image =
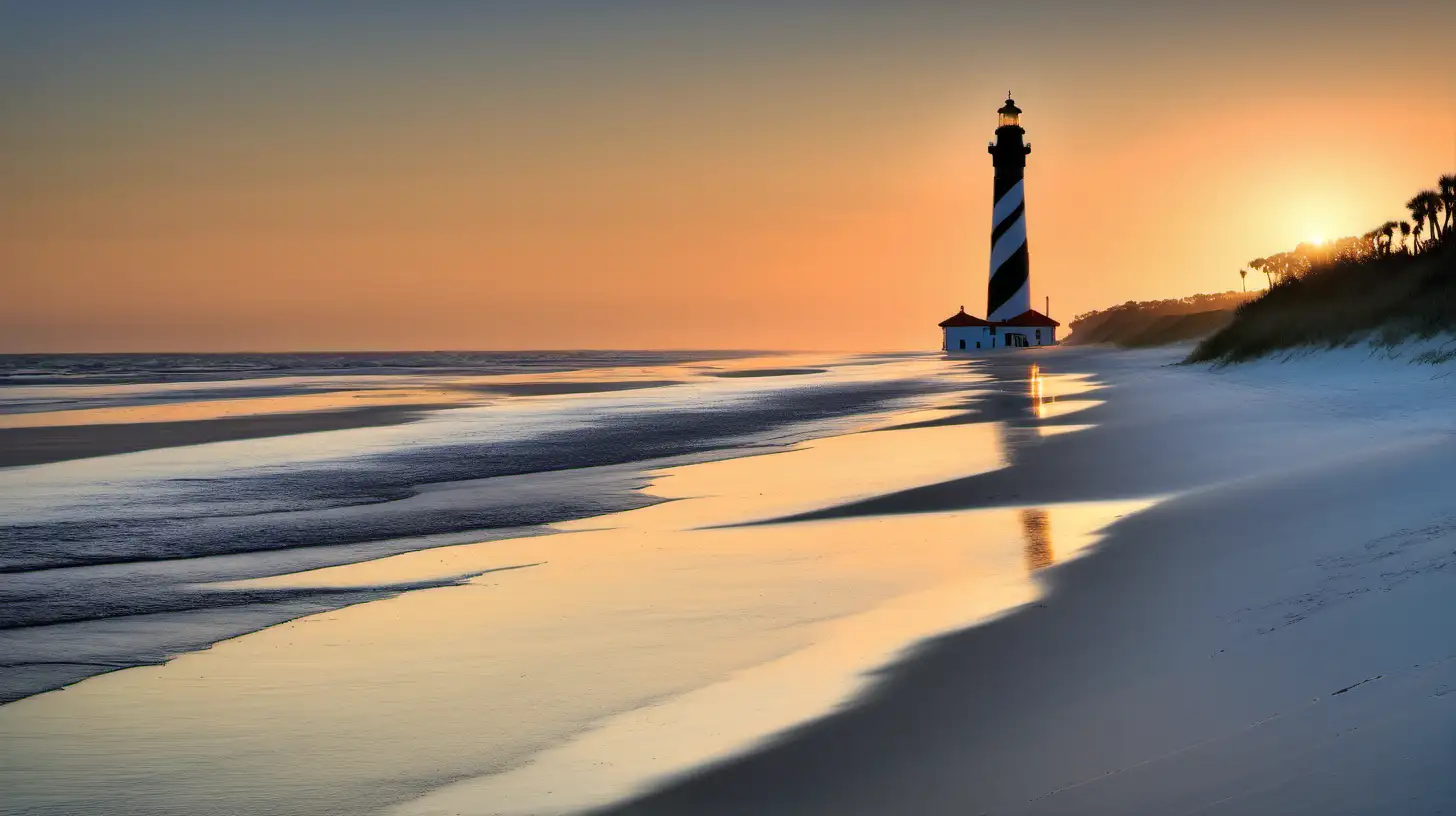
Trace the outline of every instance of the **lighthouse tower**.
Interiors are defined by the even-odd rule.
[[[1008,93],[1005,105],[998,110],[999,120],[995,139],[988,147],[994,166],[994,201],[987,317],[982,319],[966,313],[963,307],[954,315],[939,323],[942,333],[942,350],[952,354],[972,354],[999,348],[1021,348],[1057,344],[1056,331],[1060,324],[1047,315],[1032,309],[1031,300],[1024,200],[1024,169],[1031,147],[1023,141],[1024,131],[1019,122],[1020,111]]]
[[[1024,169],[1031,146],[1023,142],[1024,131],[1019,122],[1021,111],[1010,97],[1009,91],[1007,101],[999,110],[995,141],[988,144],[988,152],[992,155],[995,172],[987,319],[992,322],[1005,321],[1023,314],[1032,308],[1029,275],[1029,264],[1024,199]]]

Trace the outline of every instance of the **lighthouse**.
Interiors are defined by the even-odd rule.
[[[1005,103],[998,111],[996,139],[987,146],[994,165],[994,194],[986,320],[965,313],[964,307],[938,325],[942,331],[942,350],[951,353],[972,353],[1000,348],[1020,348],[1055,344],[1058,322],[1032,308],[1025,212],[1024,171],[1030,147],[1023,139],[1025,132],[1020,123],[1020,112],[1009,93]]]
[[[990,321],[1003,321],[1020,315],[1032,309],[1031,301],[1025,208],[1024,174],[1027,156],[1032,148],[1022,140],[1025,132],[1020,123],[1020,111],[1009,94],[1005,104],[998,111],[998,126],[995,132],[996,139],[988,145],[994,168],[994,202],[993,206],[987,316]]]

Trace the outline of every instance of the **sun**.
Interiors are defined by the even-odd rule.
[[[1308,243],[1316,245],[1321,245],[1325,243],[1325,239],[1323,235],[1319,234],[1313,234],[1307,238]]]

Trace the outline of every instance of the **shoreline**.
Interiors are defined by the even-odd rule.
[[[505,381],[483,379],[431,387],[366,390],[343,389],[309,393],[209,399],[195,392],[182,400],[150,405],[112,406],[0,414],[0,468],[47,464],[169,448],[320,432],[399,425],[415,421],[437,411],[488,404],[489,400],[605,394],[682,384],[682,379],[533,381],[515,378]]]
[[[749,752],[721,760],[619,803],[586,811],[597,816],[669,814],[1050,814],[1080,813],[1317,814],[1386,812],[1439,813],[1456,803],[1456,704],[1456,648],[1439,623],[1456,615],[1456,501],[1450,497],[1449,463],[1456,460],[1456,434],[1447,420],[1340,448],[1337,417],[1292,455],[1287,443],[1260,452],[1209,429],[1223,455],[1198,458],[1203,484],[1174,484],[1171,470],[1154,468],[1134,479],[1138,492],[1157,481],[1182,492],[1111,525],[1087,556],[1048,569],[1044,596],[998,619],[920,643],[903,658],[875,672],[873,686],[839,711],[769,738]],[[1130,406],[1086,410],[1098,426],[1035,449],[1010,469],[765,523],[823,523],[829,519],[1084,499],[1074,477],[1050,484],[1014,476],[1020,466],[1045,475],[1049,459],[1082,449],[1069,470],[1114,447],[1117,426],[1147,423],[1143,411],[1117,422],[1108,413]],[[1173,377],[1214,377],[1218,387],[1245,386],[1260,373],[1250,368],[1243,384],[1209,371],[1173,372]],[[1148,428],[1165,456],[1187,462],[1188,450]]]
[[[3,775],[15,799],[41,812],[151,813],[163,806],[251,813],[285,800],[296,813],[374,812],[506,765],[523,765],[546,748],[571,741],[604,719],[681,696],[813,644],[825,623],[889,604],[881,643],[865,644],[853,628],[832,648],[811,655],[840,661],[817,672],[829,694],[780,700],[782,719],[734,718],[746,740],[833,707],[841,683],[883,661],[899,642],[961,624],[965,592],[933,593],[937,608],[895,607],[893,601],[960,578],[986,590],[969,617],[979,617],[1030,592],[1017,513],[998,513],[981,525],[987,546],[968,553],[955,540],[967,519],[902,520],[893,525],[852,521],[782,540],[758,531],[725,529],[723,523],[837,502],[1000,465],[1000,428],[991,423],[885,432],[851,433],[929,414],[977,384],[980,376],[935,360],[912,360],[881,372],[853,367],[815,378],[815,387],[774,398],[780,387],[714,379],[703,386],[706,396],[747,394],[739,426],[763,430],[714,456],[702,450],[649,475],[651,504],[640,501],[645,481],[626,484],[640,500],[607,515],[589,514],[551,526],[557,535],[455,545],[310,571],[295,569],[241,583],[214,576],[199,590],[244,596],[353,589],[482,572],[482,567],[537,565],[314,614],[179,655],[164,664],[115,672],[0,707],[0,742],[33,747],[8,757]],[[589,487],[598,474],[575,468],[493,485],[503,499],[554,485]],[[676,391],[676,401],[705,401],[716,407],[704,420],[720,445],[735,416],[729,400]],[[669,403],[666,391],[634,399],[654,427],[663,421],[651,407]],[[151,768],[146,779],[121,787],[107,782],[135,767]],[[444,488],[419,497],[422,510],[455,502]],[[883,535],[928,544],[894,552],[880,545]],[[245,750],[254,738],[269,742],[266,754]],[[679,435],[688,416],[679,415],[666,430]],[[775,417],[791,414],[792,423],[771,431]],[[868,456],[886,467],[857,468]]]
[[[538,535],[548,524],[653,505],[642,469],[759,454],[801,439],[838,435],[859,416],[874,416],[955,386],[932,381],[933,362],[908,362],[887,375],[863,374],[851,358],[830,357],[814,388],[791,382],[739,384],[674,365],[654,370],[628,366],[561,373],[435,381],[427,377],[400,377],[376,389],[322,389],[317,381],[288,383],[298,394],[231,384],[219,390],[139,386],[80,388],[64,404],[111,403],[98,407],[0,415],[18,433],[105,434],[140,449],[135,455],[104,458],[115,450],[79,450],[96,458],[0,470],[13,500],[0,572],[8,599],[0,610],[0,643],[12,657],[0,671],[0,702],[17,700],[126,666],[153,665],[286,621],[427,586],[458,583],[483,569],[441,572],[431,566],[453,546]],[[419,552],[425,578],[391,576],[343,587],[250,588],[245,582],[365,562],[380,562],[405,552]],[[181,418],[190,436],[153,451],[156,433]],[[216,445],[229,425],[246,425],[247,439]],[[356,421],[365,408],[392,427],[366,428]],[[712,372],[759,364],[756,359],[711,365]],[[660,434],[662,406],[682,407]],[[278,423],[296,422],[290,429],[310,437],[279,435]],[[341,418],[355,429],[330,434]],[[11,405],[48,395],[30,391]],[[353,409],[343,418],[328,409]]]
[[[36,756],[13,757],[17,796],[46,789],[26,776],[100,780],[66,793],[72,812],[147,812],[159,802],[216,802],[223,782],[233,812],[267,810],[242,780],[271,779],[269,796],[311,813],[386,811],[399,814],[951,813],[1339,813],[1345,800],[1372,809],[1354,790],[1328,801],[1306,783],[1328,765],[1351,779],[1375,774],[1433,802],[1446,794],[1433,767],[1449,757],[1451,668],[1437,624],[1456,613],[1445,583],[1456,548],[1456,512],[1441,467],[1456,458],[1456,422],[1447,409],[1455,382],[1423,379],[1384,360],[1337,383],[1315,365],[1212,370],[1163,365],[1170,353],[1058,349],[945,367],[947,375],[977,374],[946,400],[769,455],[715,459],[650,473],[643,484],[657,504],[553,525],[548,537],[465,544],[228,584],[226,591],[283,592],[382,585],[511,564],[535,566],[295,619],[153,667],[106,675],[0,708],[0,734],[36,746]],[[108,746],[127,746],[156,779],[117,798]],[[1079,524],[1081,503],[1125,498],[1153,504],[1113,523]],[[174,756],[206,756],[207,775],[175,774]],[[233,732],[273,745],[268,757],[239,752]],[[1378,757],[1419,751],[1432,760],[1401,770]]]

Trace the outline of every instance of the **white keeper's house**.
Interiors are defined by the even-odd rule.
[[[967,314],[962,307],[959,312],[939,324],[943,332],[943,351],[956,352],[1007,347],[1017,348],[1055,344],[1058,322],[1035,310],[1029,310],[1008,320],[992,322]]]
[[[987,320],[966,313],[963,306],[957,313],[939,324],[942,330],[942,350],[953,353],[1009,347],[1029,347],[1055,344],[1059,323],[1048,316],[1031,308],[1031,300],[1024,189],[1024,170],[1031,145],[1023,142],[1024,130],[1019,123],[1020,110],[1009,96],[999,111],[995,140],[988,145],[995,171]]]

